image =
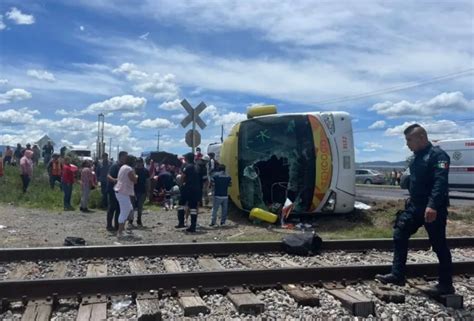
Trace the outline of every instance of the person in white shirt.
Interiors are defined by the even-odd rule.
[[[134,156],[129,155],[126,162],[120,169],[117,178],[117,182],[114,188],[115,193],[117,200],[119,204],[120,211],[119,218],[119,226],[117,234],[118,239],[122,237],[126,221],[133,210],[133,206],[131,200],[134,195],[134,186],[136,183],[138,178],[134,170],[135,162],[136,160]]]

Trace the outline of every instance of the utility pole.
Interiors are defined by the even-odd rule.
[[[111,158],[112,154],[111,155],[112,145],[112,138],[109,138],[109,160]]]
[[[117,158],[116,158],[118,162],[119,156],[119,145],[117,145]]]
[[[103,153],[105,152],[104,135],[104,131],[105,117],[103,113],[98,114],[98,128],[97,133],[96,152],[96,157],[101,158]]]
[[[160,132],[158,129],[157,140],[157,151],[161,150],[160,149]]]
[[[221,124],[221,143],[223,143],[224,128],[223,124],[222,126]]]

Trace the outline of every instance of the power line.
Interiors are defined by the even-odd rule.
[[[412,83],[404,84],[386,88],[368,92],[359,94],[351,95],[325,100],[317,101],[313,103],[322,105],[327,104],[332,104],[360,99],[379,95],[388,93],[395,92],[418,87],[437,82],[464,77],[470,75],[474,73],[474,68],[470,68],[465,70],[453,73],[443,75],[435,77],[422,81],[416,83]]]

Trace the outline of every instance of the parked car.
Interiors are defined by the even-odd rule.
[[[356,169],[356,172],[355,177],[356,183],[363,184],[383,184],[385,183],[385,179],[384,175],[380,172],[376,170],[370,169]]]

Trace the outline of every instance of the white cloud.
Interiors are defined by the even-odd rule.
[[[27,124],[34,122],[34,116],[41,113],[37,110],[30,110],[27,108],[22,108],[20,109],[9,109],[4,111],[0,111],[0,124],[8,125]]]
[[[451,120],[430,120],[426,121],[422,121],[417,123],[425,128],[427,132],[430,139],[438,140],[441,139],[453,139],[469,137],[471,135],[470,131],[473,123],[465,124],[458,124]],[[404,136],[403,132],[406,127],[415,123],[414,120],[410,122],[404,122],[403,124],[390,128],[386,129],[385,134],[387,136],[398,136],[402,137]]]
[[[130,125],[134,126],[140,123],[140,121],[135,119],[132,119],[128,121],[127,124]]]
[[[4,85],[8,84],[9,81],[6,79],[0,79],[0,85]]]
[[[113,70],[114,73],[119,74],[125,74],[128,80],[136,81],[137,80],[143,80],[147,78],[148,74],[139,70],[138,69],[136,65],[131,63],[123,63],[117,68]]]
[[[380,143],[374,142],[364,142],[364,144],[365,148],[373,150],[379,149],[383,147]]]
[[[127,118],[141,117],[144,116],[144,113],[140,112],[125,112],[121,114],[122,117]]]
[[[39,79],[40,80],[44,80],[52,82],[56,81],[55,76],[51,73],[45,70],[39,70],[31,69],[27,71],[27,75],[33,78]]]
[[[172,101],[163,102],[158,108],[165,110],[173,111],[178,110],[182,110],[183,108],[182,104],[181,106],[181,101],[180,99],[176,99]]]
[[[147,102],[146,98],[141,97],[137,97],[130,95],[124,95],[122,96],[117,96],[101,102],[95,103],[90,105],[85,109],[83,113],[92,114],[103,112],[103,113],[107,113],[119,111],[126,112],[136,112],[142,110],[145,106]]]
[[[161,118],[157,118],[155,119],[147,119],[142,121],[137,127],[142,128],[173,128],[177,126],[168,120]]]
[[[380,129],[385,128],[386,124],[387,123],[383,120],[379,120],[377,121],[376,121],[367,128],[372,129]]]
[[[214,118],[215,124],[216,125],[224,125],[225,129],[229,129],[239,122],[247,119],[247,115],[245,114],[233,112],[229,112],[229,113],[224,114],[217,118],[218,119]]]
[[[24,14],[18,9],[16,7],[12,7],[6,14],[6,17],[11,20],[16,24],[25,25],[27,25],[35,23],[35,19],[33,15],[25,14]]]
[[[381,103],[374,104],[369,110],[375,111],[380,114],[391,118],[413,116],[427,116],[438,115],[444,113],[474,112],[474,100],[467,100],[461,92],[457,91],[458,92],[442,93],[429,100],[425,101],[410,102],[405,100],[395,103],[388,101]]]
[[[32,97],[31,93],[23,89],[19,88],[15,88],[15,89],[10,90],[2,94],[0,94],[0,104],[6,104],[15,101],[17,101],[29,99]]]
[[[5,23],[3,21],[3,15],[0,14],[0,31],[5,29],[6,27]]]
[[[174,119],[181,120],[185,118],[186,116],[186,114],[184,113],[181,113],[177,114],[171,115],[171,118]]]
[[[179,92],[179,89],[175,82],[175,76],[172,74],[166,74],[162,76],[158,73],[154,73],[148,80],[133,87],[135,91],[142,93],[148,93],[153,94],[155,98],[160,99],[172,99],[178,96]]]
[[[84,31],[85,29],[85,27],[81,25],[82,26],[79,26],[80,31]]]
[[[175,75],[169,73],[162,75],[156,72],[151,74],[141,71],[134,63],[122,63],[119,67],[113,70],[114,73],[121,74],[125,74],[128,80],[136,82],[134,86],[134,90],[141,93],[148,93],[153,94],[155,98],[170,100],[178,97],[179,89],[176,83]]]

